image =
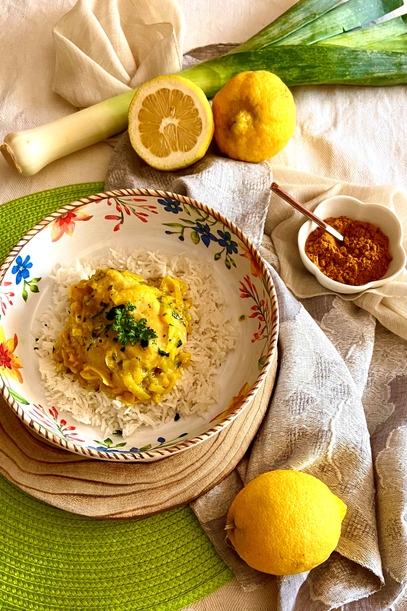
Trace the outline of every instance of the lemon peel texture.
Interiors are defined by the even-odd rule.
[[[214,138],[220,151],[228,157],[238,160],[250,162],[260,162],[271,158],[284,148],[292,136],[296,125],[296,106],[291,92],[279,77],[272,73],[264,70],[242,72],[229,80],[213,99],[212,108],[215,124]]]
[[[227,535],[235,550],[248,565],[258,570],[275,575],[288,575],[307,571],[324,562],[336,548],[340,537],[341,525],[347,510],[346,504],[339,498],[319,479],[311,475],[295,470],[277,470],[261,474],[247,484],[236,496],[228,511],[226,529]]]

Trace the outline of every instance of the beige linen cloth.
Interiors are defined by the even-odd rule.
[[[161,74],[168,74],[179,71],[182,66],[182,51],[185,27],[183,15],[176,0],[79,0],[70,11],[59,20],[53,30],[56,53],[56,62],[53,89],[76,107],[83,108],[135,88],[147,80]]]
[[[405,518],[407,507],[407,465],[406,340],[406,312],[407,272],[381,291],[371,291],[351,300],[324,290],[303,267],[295,244],[297,228],[305,221],[299,213],[270,193],[269,186],[273,179],[312,209],[328,195],[343,193],[391,207],[403,217],[407,209],[407,194],[396,188],[362,187],[300,173],[266,163],[255,165],[223,159],[212,152],[185,171],[165,173],[155,171],[137,157],[125,133],[113,153],[105,184],[107,189],[147,187],[164,189],[193,197],[216,208],[240,226],[260,248],[263,256],[270,264],[277,292],[280,312],[280,368],[269,409],[250,451],[229,477],[191,505],[219,553],[232,569],[244,589],[251,589],[265,585],[273,578],[249,568],[226,543],[224,529],[227,509],[241,487],[261,472],[281,468],[303,470],[321,479],[349,505],[339,545],[328,561],[311,572],[279,579],[279,606],[280,610],[333,609],[345,605],[344,609],[382,610],[407,592],[407,532]]]
[[[324,289],[303,267],[296,248],[296,233],[304,217],[268,190],[273,179],[312,210],[324,198],[340,193],[354,196],[363,201],[378,202],[392,208],[403,223],[407,248],[407,193],[396,187],[367,187],[291,170],[275,163],[247,164],[221,158],[213,148],[202,161],[181,172],[163,173],[155,171],[142,162],[131,148],[128,136],[124,133],[114,150],[106,179],[106,189],[137,187],[159,188],[188,195],[216,208],[239,225],[251,238],[269,264],[277,290],[280,314],[279,370],[269,409],[250,450],[232,474],[193,504],[194,511],[217,550],[232,569],[243,589],[249,591],[274,582],[278,591],[277,608],[282,611],[316,611],[340,608],[344,611],[404,610],[407,603],[407,373],[406,360],[407,314],[406,310],[407,276],[405,271],[394,281],[384,287],[355,296],[341,296]],[[319,477],[348,504],[348,510],[337,549],[325,563],[307,573],[279,578],[255,571],[246,565],[226,543],[224,527],[227,509],[241,487],[261,472],[278,468],[299,469]],[[88,68],[103,60],[85,50],[89,57]],[[61,56],[55,73],[62,80],[63,60]],[[87,37],[91,47],[94,37]]]

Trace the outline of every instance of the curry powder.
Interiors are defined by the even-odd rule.
[[[389,241],[387,236],[376,226],[370,223],[353,220],[344,216],[324,219],[326,223],[335,228],[344,238],[343,243],[337,240],[321,228],[317,228],[308,236],[305,246],[305,252],[309,258],[326,276],[338,282],[350,285],[358,286],[380,279],[386,272],[392,258],[389,252]]]

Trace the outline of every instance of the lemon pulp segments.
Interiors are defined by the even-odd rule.
[[[164,77],[156,77],[139,88],[132,101],[129,111],[129,135],[133,147],[143,160],[154,168],[165,170],[173,170],[188,166],[202,158],[206,152],[212,139],[214,127],[211,107],[203,91],[187,79],[175,75]]]
[[[165,157],[176,151],[188,152],[194,147],[203,129],[202,121],[191,97],[178,90],[171,90],[165,87],[154,94],[148,95],[143,102],[138,114],[138,118],[140,125],[140,137],[143,145],[158,157]]]

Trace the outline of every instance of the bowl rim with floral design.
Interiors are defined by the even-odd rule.
[[[157,460],[187,449],[208,439],[225,428],[249,405],[258,392],[274,361],[277,349],[278,331],[278,307],[275,289],[268,266],[247,236],[229,219],[209,206],[189,197],[166,191],[150,189],[117,189],[84,197],[62,207],[44,218],[24,235],[5,258],[0,268],[0,289],[9,288],[13,268],[15,278],[14,293],[18,285],[22,290],[19,297],[20,309],[33,302],[41,291],[41,278],[30,276],[37,276],[27,249],[38,241],[51,238],[52,248],[75,235],[77,239],[75,248],[84,234],[83,227],[94,225],[98,230],[109,226],[113,237],[123,231],[126,223],[132,226],[123,237],[134,240],[134,227],[139,227],[143,234],[148,233],[145,227],[151,227],[151,236],[160,231],[160,240],[183,239],[185,244],[185,235],[191,235],[190,249],[200,243],[201,254],[206,256],[215,240],[207,240],[191,233],[192,221],[181,230],[172,223],[161,223],[161,229],[154,229],[160,224],[158,220],[177,212],[176,207],[196,216],[195,220],[207,218],[222,237],[224,244],[226,235],[237,242],[234,248],[240,257],[237,265],[233,259],[234,251],[229,252],[227,243],[223,250],[224,266],[219,269],[242,275],[236,290],[240,290],[240,297],[252,298],[251,290],[258,293],[262,290],[267,299],[268,316],[266,341],[257,362],[258,372],[251,384],[242,385],[218,414],[205,424],[205,429],[184,438],[181,435],[170,442],[143,448],[132,448],[128,451],[118,446],[92,446],[88,443],[79,443],[77,438],[61,430],[74,428],[58,412],[58,405],[34,410],[29,401],[13,387],[0,368],[0,392],[6,402],[19,418],[40,437],[65,450],[96,459],[130,462],[143,462]],[[8,348],[11,358],[17,358],[17,344],[12,333],[7,333],[3,327],[7,325],[7,315],[0,323],[0,344]],[[246,308],[252,336],[255,323],[259,327],[261,315],[266,316],[265,310],[259,313],[254,305]],[[96,218],[102,206],[109,205],[111,213],[103,216],[103,221]],[[48,281],[51,262],[41,262],[49,274],[43,280]],[[27,332],[21,339],[19,346],[27,341]],[[37,315],[38,306],[32,305],[33,315]],[[55,256],[67,251],[58,247]],[[17,379],[21,370],[17,364],[15,374]],[[222,258],[215,253],[213,257],[216,262]],[[218,237],[218,246],[222,240]]]

